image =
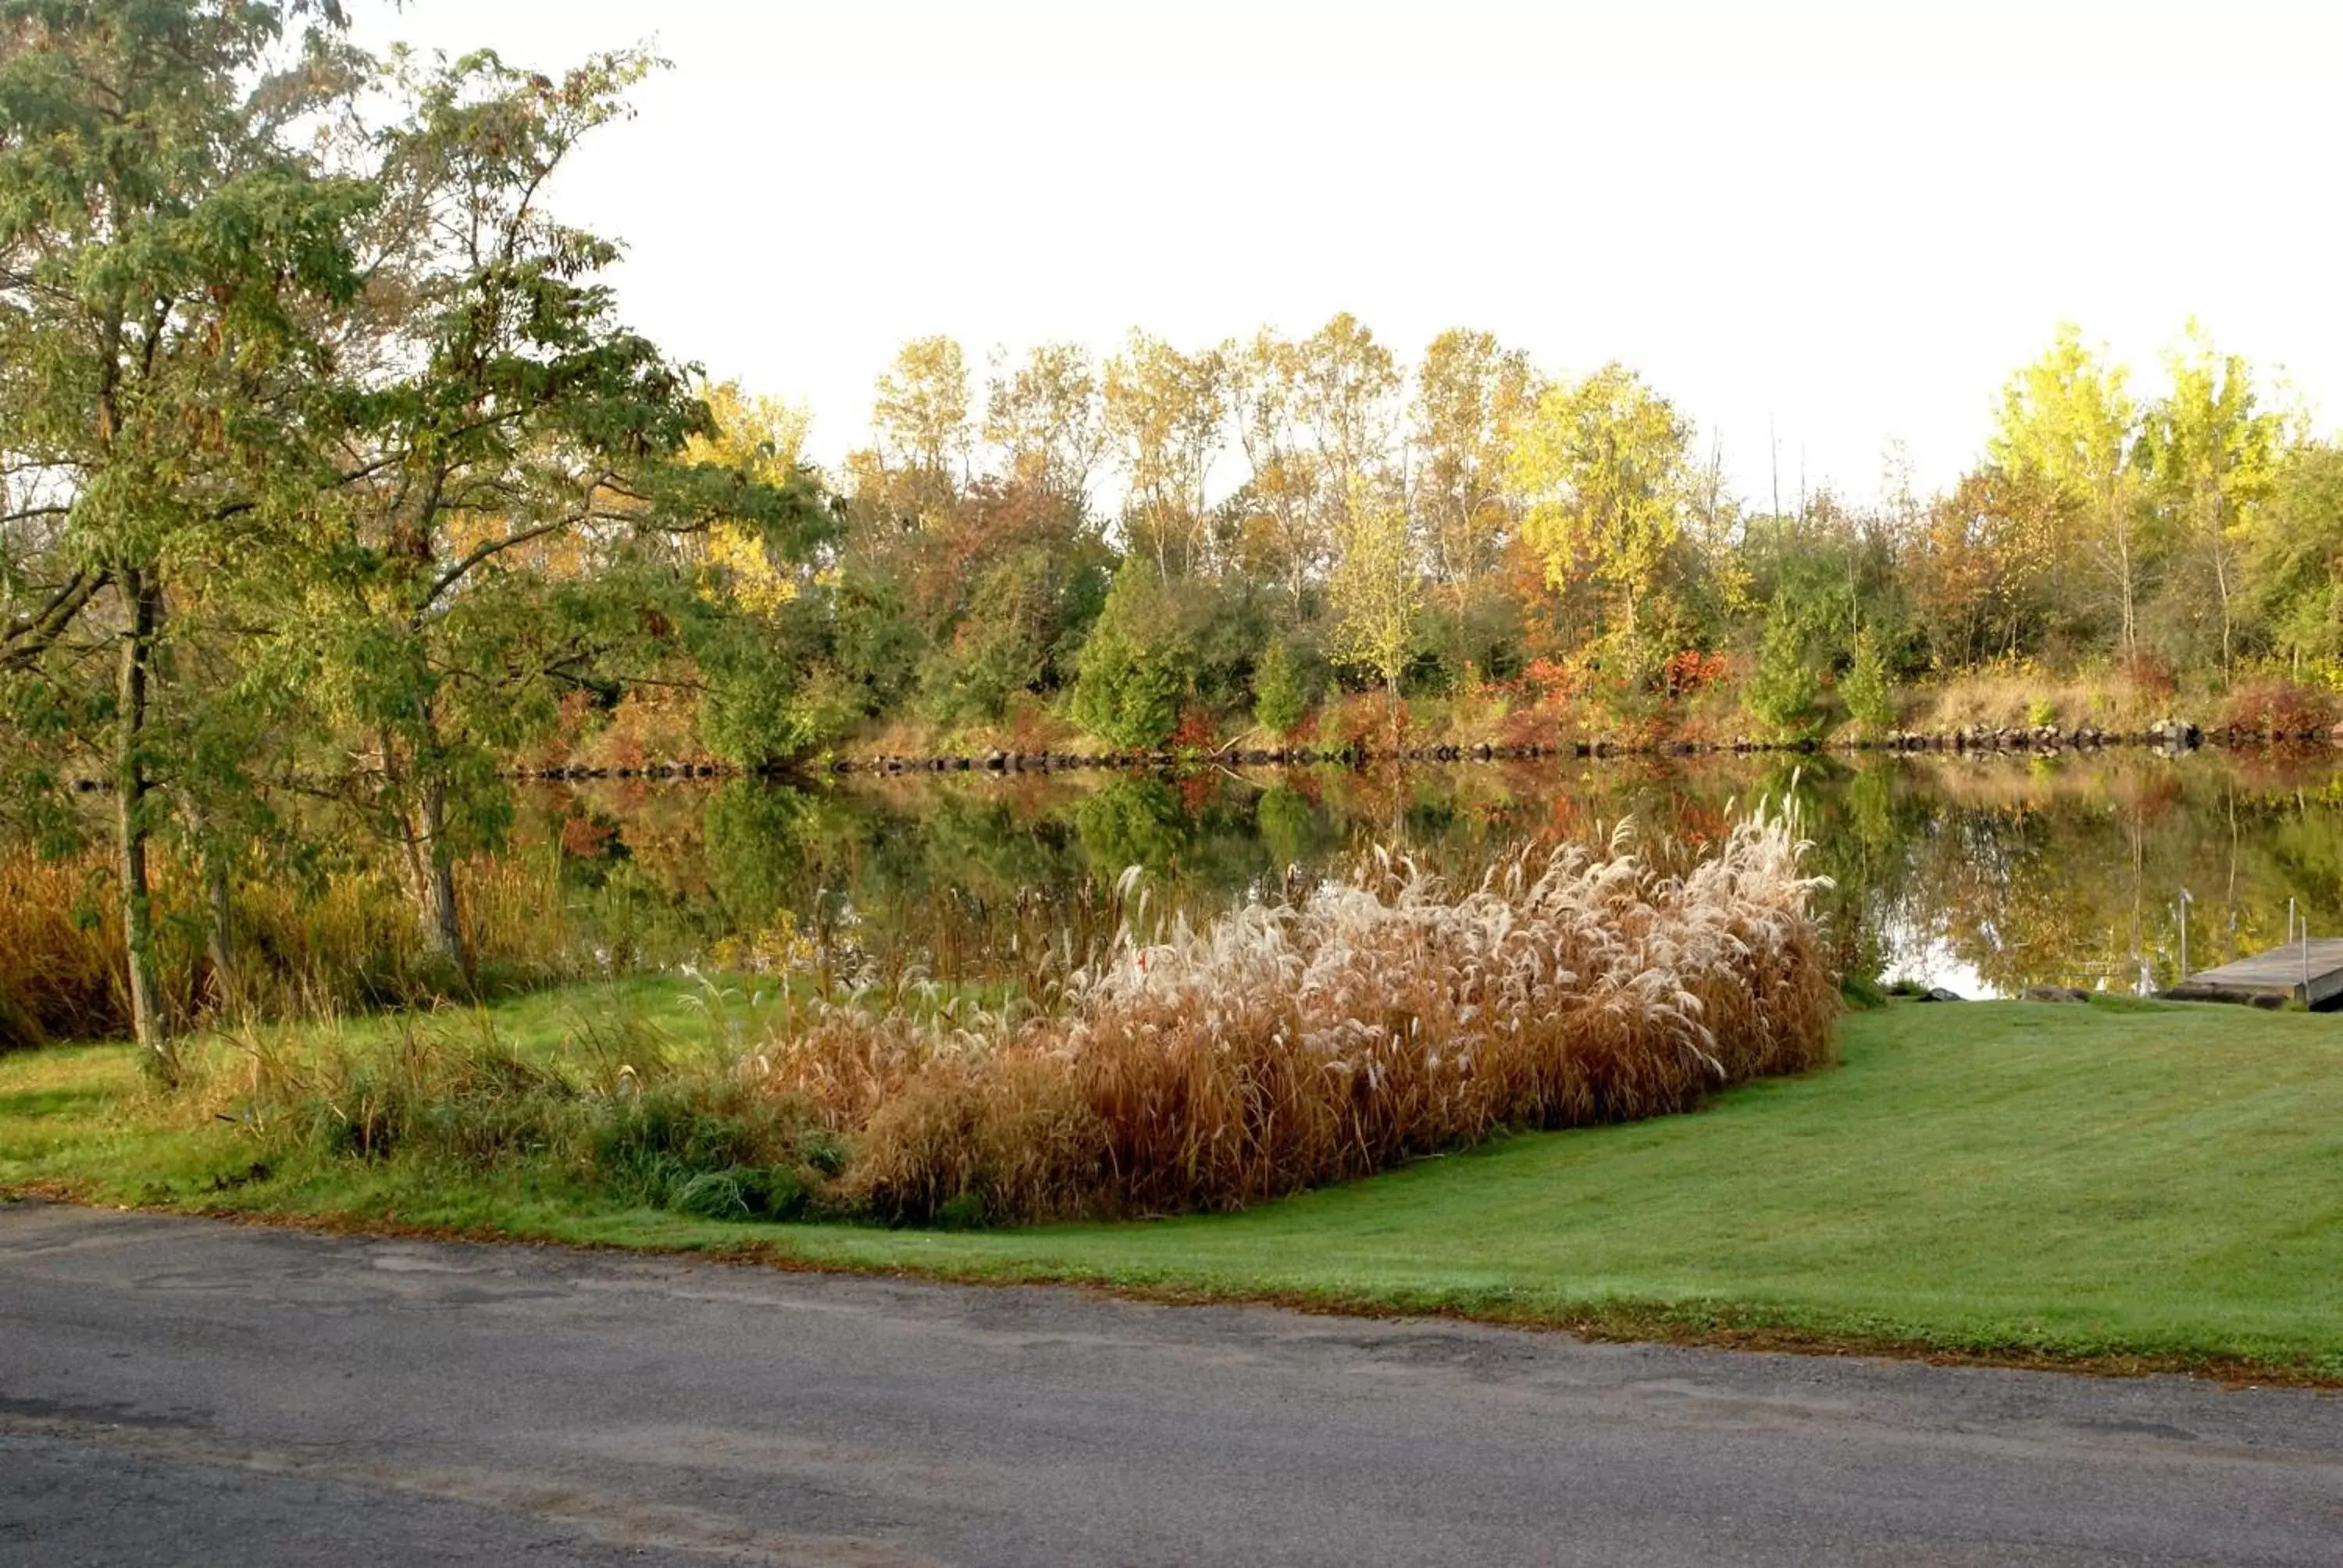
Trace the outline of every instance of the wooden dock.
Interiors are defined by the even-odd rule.
[[[2258,999],[2297,1000],[2313,1008],[2343,1004],[2343,938],[2298,940],[2243,960],[2189,974],[2179,987],[2166,994],[2186,1000],[2222,1000],[2251,1003]]]

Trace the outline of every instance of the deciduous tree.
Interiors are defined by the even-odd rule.
[[[115,789],[116,883],[126,936],[131,1010],[136,1037],[165,1071],[174,1064],[156,984],[148,845],[192,779],[186,708],[173,698],[180,612],[200,598],[218,607],[301,519],[323,477],[313,440],[333,323],[359,288],[351,227],[376,198],[366,182],[334,176],[287,127],[348,88],[350,70],[335,9],[214,0],[8,0],[0,5],[0,441],[14,498],[6,522],[17,542],[36,528],[41,564],[7,570],[0,663],[22,704],[103,723]],[[109,692],[89,684],[99,655],[112,669]]]
[[[1543,560],[1549,586],[1564,588],[1582,573],[1594,578],[1616,596],[1621,610],[1621,630],[1630,641],[1638,634],[1640,609],[1659,587],[1662,568],[1679,536],[1690,427],[1665,399],[1649,390],[1634,373],[1614,363],[1574,384],[1547,387],[1517,434],[1509,455],[1508,477],[1527,501],[1522,536]]]
[[[2004,391],[1996,432],[1987,448],[1994,461],[2022,478],[2040,480],[2074,523],[2073,539],[2104,585],[2116,609],[2117,653],[2128,661],[2139,654],[2138,609],[2155,553],[2140,501],[2138,472],[2133,460],[2139,413],[2122,367],[2109,365],[2082,342],[2078,327],[2062,324],[2050,351],[2015,376]]]

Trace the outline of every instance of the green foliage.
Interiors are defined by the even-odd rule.
[[[1321,809],[1296,789],[1282,786],[1262,791],[1255,808],[1255,828],[1273,866],[1279,869],[1306,864],[1327,854],[1339,837],[1338,830]]]
[[[1256,666],[1253,679],[1253,717],[1259,725],[1277,735],[1288,735],[1297,729],[1307,716],[1311,700],[1283,638],[1272,639]]]
[[[1083,798],[1076,810],[1075,824],[1084,859],[1101,878],[1112,878],[1132,865],[1163,869],[1188,845],[1192,832],[1178,794],[1159,778],[1142,777],[1113,779]]]
[[[1178,725],[1181,702],[1190,685],[1194,659],[1175,598],[1151,565],[1133,558],[1117,574],[1098,622],[1081,648],[1071,713],[1083,729],[1118,746],[1139,748],[1161,744]]]
[[[1864,735],[1874,739],[1883,735],[1894,727],[1896,718],[1892,685],[1883,653],[1876,638],[1868,632],[1857,634],[1851,665],[1839,687],[1850,717]]]
[[[809,1158],[797,1158],[809,1141],[805,1122],[784,1104],[692,1081],[625,1091],[595,1102],[588,1144],[596,1178],[618,1201],[710,1219],[785,1221],[801,1218],[822,1172]],[[817,1151],[834,1175],[839,1161],[835,1145],[822,1144]]]
[[[2279,467],[2268,501],[2256,510],[2247,525],[2247,591],[2254,622],[2267,628],[2272,651],[2299,668],[2343,660],[2343,447],[2324,442],[2297,448]]]
[[[1744,693],[1744,703],[1749,712],[1771,730],[1785,736],[1801,736],[1811,730],[1817,718],[1818,679],[1806,652],[1807,636],[1802,619],[1786,601],[1777,601],[1766,620],[1755,663]]]
[[[0,539],[0,713],[47,725],[57,748],[0,746],[0,771],[45,777],[58,752],[80,745],[109,757],[117,805],[118,886],[136,1030],[166,1078],[174,1070],[156,991],[148,844],[177,812],[224,820],[254,789],[232,728],[280,716],[292,689],[236,648],[251,618],[260,561],[276,570],[307,541],[321,480],[331,484],[341,410],[330,378],[336,327],[361,301],[360,236],[382,207],[379,184],[327,172],[321,154],[287,129],[357,91],[360,74],[338,40],[337,8],[293,40],[285,7],[176,0],[104,0],[85,6],[10,0],[0,13],[0,472],[8,475]],[[106,658],[91,658],[76,633],[102,619]],[[211,695],[240,705],[221,729]]]

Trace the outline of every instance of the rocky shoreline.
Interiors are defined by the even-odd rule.
[[[1341,746],[1230,747],[1210,751],[1141,750],[1010,752],[918,757],[890,754],[835,758],[817,769],[837,775],[1005,774],[1086,770],[1165,771],[1201,767],[1364,767],[1375,763],[1443,764],[1737,754],[1892,752],[2049,755],[2131,748],[2179,754],[2209,746],[2227,749],[2325,745],[2343,750],[2343,724],[2331,729],[2273,732],[2231,728],[2209,729],[2175,719],[2136,731],[2086,727],[1973,728],[1931,732],[1897,732],[1872,739],[1775,741],[1743,737],[1728,740],[1624,741],[1606,738],[1529,745],[1473,744],[1377,748],[1358,740]],[[532,781],[645,780],[667,781],[799,774],[802,769],[747,769],[702,761],[617,766],[563,765],[510,770],[506,777]],[[76,793],[103,792],[112,786],[103,779],[80,779],[72,785]]]
[[[1357,767],[1391,762],[1419,764],[1733,754],[1896,751],[1964,754],[2018,753],[2038,755],[2140,747],[2176,755],[2207,746],[2234,749],[2327,744],[2343,749],[2343,729],[2274,733],[2239,729],[2208,729],[2173,719],[2134,731],[2086,727],[1973,728],[1936,732],[1897,732],[1875,739],[1774,741],[1752,739],[1627,742],[1600,737],[1564,743],[1517,745],[1479,744],[1380,748],[1356,741],[1339,746],[1228,747],[1215,750],[1039,751],[912,757],[891,754],[833,759],[824,768],[831,774],[1006,774],[1104,769],[1150,771],[1197,767]],[[514,777],[549,781],[614,779],[665,780],[736,776],[740,770],[705,763],[660,763],[628,768],[575,766],[518,770]]]

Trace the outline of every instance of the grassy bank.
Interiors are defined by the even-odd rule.
[[[1730,1091],[1700,1113],[1604,1129],[1522,1137],[1237,1214],[1129,1224],[959,1232],[716,1222],[622,1205],[542,1166],[481,1175],[427,1165],[297,1159],[258,1170],[249,1133],[147,1097],[126,1049],[81,1048],[0,1060],[0,1186],[61,1191],[89,1201],[478,1231],[594,1244],[766,1251],[798,1263],[981,1278],[1078,1280],[1151,1292],[1434,1311],[1691,1337],[1814,1339],[2006,1357],[2245,1365],[2343,1379],[2343,1026],[2332,1018],[2116,1002],[1895,1007],[1846,1019],[1838,1069]],[[507,1005],[499,1022],[513,1037],[550,1040],[567,1016],[604,1002],[575,993]],[[685,1027],[694,1009],[673,990],[637,985],[622,1000],[637,1015]]]

